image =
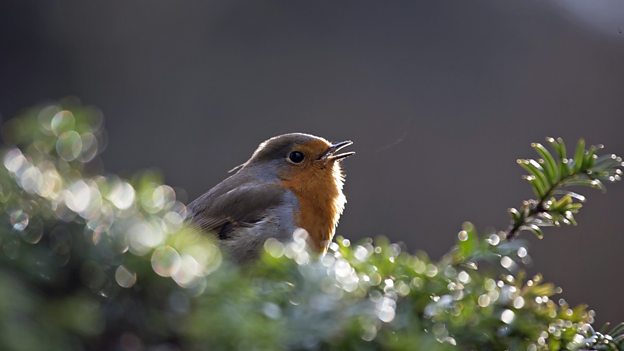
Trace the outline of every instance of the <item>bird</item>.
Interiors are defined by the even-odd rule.
[[[297,229],[305,230],[309,247],[320,254],[326,253],[346,203],[343,187],[345,176],[340,162],[356,153],[352,151],[339,152],[344,148],[353,144],[350,140],[333,143],[324,138],[304,133],[290,133],[273,137],[261,143],[246,162],[230,170],[233,174],[187,205],[191,226],[215,236],[223,250],[236,261],[245,262],[258,257],[266,240],[272,238],[286,243]]]

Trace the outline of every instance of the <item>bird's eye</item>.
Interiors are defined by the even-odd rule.
[[[303,153],[298,151],[294,151],[289,154],[288,159],[291,162],[297,164],[301,163],[304,159],[305,157]]]

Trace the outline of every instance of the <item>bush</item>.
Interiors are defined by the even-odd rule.
[[[459,232],[457,244],[440,261],[432,261],[424,253],[408,254],[403,246],[380,238],[353,243],[339,236],[324,257],[317,257],[306,249],[305,234],[296,232],[288,244],[269,239],[260,261],[239,267],[223,256],[212,239],[185,226],[186,207],[176,199],[175,191],[152,173],[139,174],[130,179],[100,174],[98,157],[106,139],[98,110],[75,104],[61,103],[34,109],[4,126],[6,146],[2,152],[3,165],[0,169],[0,202],[3,208],[0,243],[0,349],[5,350],[326,350],[456,350],[624,350],[624,324],[598,331],[592,327],[594,312],[583,306],[570,306],[559,296],[561,290],[537,276],[527,277],[522,268],[528,259],[527,249],[517,235],[527,230],[541,237],[545,226],[575,224],[574,215],[581,207],[584,196],[568,190],[569,185],[602,188],[604,183],[620,180],[622,160],[614,155],[597,155],[601,147],[586,147],[582,139],[569,157],[563,139],[546,139],[553,153],[540,144],[532,144],[540,159],[518,161],[534,191],[535,199],[524,201],[518,209],[510,209],[511,225],[504,231],[479,234],[473,224],[465,223]]]

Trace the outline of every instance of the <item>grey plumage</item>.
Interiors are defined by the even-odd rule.
[[[231,256],[238,260],[243,261],[253,258],[265,240],[272,236],[284,240],[288,239],[296,228],[293,210],[297,208],[297,200],[293,193],[274,183],[260,181],[251,175],[244,173],[239,175],[240,171],[231,176],[188,205],[191,216],[191,224],[205,231],[214,233],[219,239],[222,245]]]

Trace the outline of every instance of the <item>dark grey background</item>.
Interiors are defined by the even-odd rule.
[[[354,139],[357,156],[346,161],[348,205],[337,232],[351,239],[381,234],[438,257],[450,247],[463,220],[472,220],[482,229],[507,226],[505,210],[531,195],[514,158],[531,156],[529,143],[551,135],[574,139],[582,135],[590,142],[607,144],[609,152],[624,153],[624,3],[612,0],[574,1],[289,1],[175,1],[171,0],[111,1],[0,1],[0,112],[5,119],[40,101],[73,95],[104,110],[111,143],[103,157],[108,171],[128,174],[147,167],[161,170],[170,184],[186,189],[190,200],[221,180],[229,169],[245,160],[262,139],[288,131],[307,131],[333,140]],[[535,270],[564,287],[564,295],[571,303],[587,303],[598,311],[599,321],[624,321],[623,277],[624,213],[624,185],[612,186],[606,196],[593,191],[576,227],[549,231],[542,242],[530,238]]]

